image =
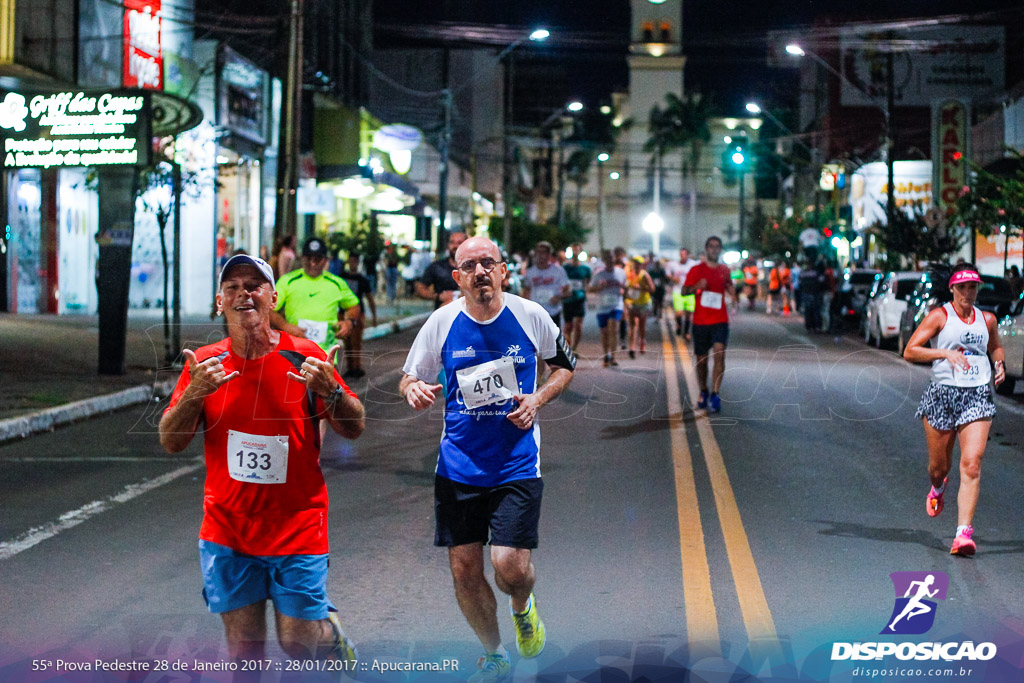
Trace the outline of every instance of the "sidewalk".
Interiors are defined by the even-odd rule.
[[[156,384],[173,384],[181,370],[167,368],[165,361],[162,309],[132,309],[129,313],[126,355],[126,374],[122,376],[101,376],[97,375],[98,355],[98,316],[0,314],[0,442],[46,429],[62,423],[151,399]],[[420,324],[433,309],[433,302],[424,300],[399,299],[395,306],[378,305],[378,327],[366,329],[365,339],[372,339]],[[211,321],[208,316],[182,316],[181,343],[192,348],[219,340],[225,336],[222,319]]]

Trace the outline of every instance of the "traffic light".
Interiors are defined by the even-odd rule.
[[[738,179],[739,174],[750,172],[753,164],[753,157],[749,142],[746,136],[737,136],[731,138],[723,151],[721,167],[729,182]]]

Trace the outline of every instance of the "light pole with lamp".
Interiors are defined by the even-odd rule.
[[[894,225],[896,208],[894,193],[894,134],[891,115],[895,101],[894,68],[894,52],[890,49],[885,51],[887,58],[886,89],[887,93],[885,104],[873,103],[884,115],[887,174],[887,224],[890,228]],[[873,96],[854,83],[843,74],[814,52],[794,43],[786,44],[786,52],[797,57],[810,56],[817,63],[844,82],[855,88],[872,101]]]
[[[745,198],[744,194],[745,176],[747,162],[746,137],[739,137],[732,140],[731,147],[727,152],[729,162],[735,167],[734,170],[739,174],[739,205],[738,228],[738,239],[741,252],[744,246],[745,210]]]
[[[599,251],[603,253],[605,246],[604,239],[603,226],[605,210],[604,187],[604,177],[603,164],[610,159],[610,154],[603,152],[598,154],[597,159],[598,169],[597,173],[598,193],[597,227],[599,244]]]
[[[642,223],[642,229],[652,235],[652,250],[657,258],[660,252],[660,234],[664,228],[664,221],[660,214],[660,153],[654,170],[653,209],[644,219]]]
[[[556,119],[561,119],[562,125],[557,134],[558,157],[557,162],[558,166],[556,176],[557,180],[556,209],[557,224],[560,230],[564,223],[564,183],[565,179],[564,148],[565,129],[567,125],[566,120],[571,122],[571,118],[561,116],[566,112],[577,113],[583,110],[584,106],[580,101],[572,101],[548,117],[540,126],[541,132]]]
[[[516,41],[507,46],[497,57],[498,62],[509,56],[508,67],[505,72],[506,86],[505,108],[503,120],[503,201],[504,205],[503,218],[503,243],[506,251],[511,259],[511,242],[512,198],[513,193],[510,166],[511,161],[510,126],[513,109],[514,60],[512,54],[513,50],[526,41],[541,42],[550,37],[550,32],[543,28],[537,28],[527,36]]]

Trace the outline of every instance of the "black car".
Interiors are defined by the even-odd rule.
[[[864,312],[865,305],[874,283],[881,275],[880,271],[865,269],[860,270],[846,270],[839,285],[839,290],[837,295],[838,305],[836,309],[841,319],[856,326]]]
[[[898,353],[902,354],[907,342],[928,313],[952,299],[952,294],[948,286],[949,270],[930,270],[923,274],[908,301],[907,308],[902,317],[897,344]],[[1010,284],[1003,278],[990,275],[981,275],[982,280],[975,305],[980,309],[994,314],[998,320],[1009,314],[1012,307],[1019,297],[1014,296]]]

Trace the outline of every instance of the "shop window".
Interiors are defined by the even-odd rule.
[[[672,42],[671,33],[671,24],[666,21],[662,21],[659,26],[660,38],[660,42],[664,43],[668,43]]]

